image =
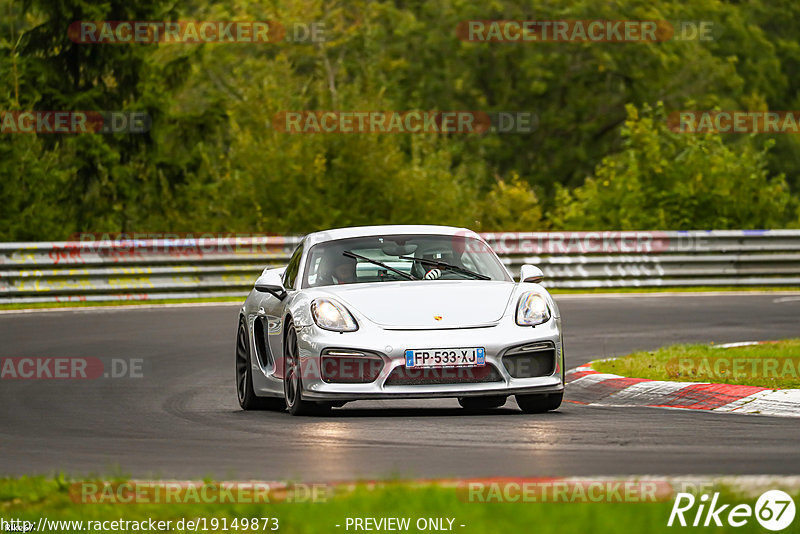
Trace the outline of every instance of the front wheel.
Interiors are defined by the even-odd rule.
[[[561,405],[563,396],[563,393],[530,395],[515,395],[516,401],[520,409],[525,413],[543,413],[549,411],[556,410]]]
[[[284,398],[287,409],[291,415],[320,415],[330,410],[331,405],[302,400],[302,377],[296,331],[292,321],[288,321],[284,346]]]
[[[281,411],[285,409],[285,405],[282,398],[263,397],[259,397],[255,394],[253,386],[250,347],[245,319],[241,318],[237,334],[236,349],[236,379],[237,395],[240,406],[243,410],[268,410]]]

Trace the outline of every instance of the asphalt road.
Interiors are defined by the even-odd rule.
[[[0,476],[62,471],[75,476],[120,473],[138,477],[190,478],[340,480],[356,477],[541,476],[655,474],[800,474],[800,425],[796,419],[645,408],[604,408],[565,403],[557,413],[524,416],[512,402],[488,415],[465,415],[454,400],[356,402],[324,418],[294,418],[286,414],[240,411],[233,384],[233,350],[238,306],[56,312],[0,315],[0,356],[88,356],[144,359],[143,377],[110,380],[0,380]],[[725,342],[800,337],[800,298],[775,295],[685,295],[624,298],[602,296],[558,298],[564,321],[568,368],[595,359],[676,342]]]

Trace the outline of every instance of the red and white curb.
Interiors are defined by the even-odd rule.
[[[565,401],[580,404],[603,406],[635,406],[703,410],[707,411],[792,417],[800,417],[800,389],[781,389],[777,390],[753,386],[687,382],[674,382],[625,377],[597,372],[589,364],[568,371],[566,377],[568,386]]]

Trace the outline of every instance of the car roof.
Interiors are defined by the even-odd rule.
[[[452,236],[456,235],[481,239],[479,235],[471,230],[464,228],[434,225],[376,225],[372,226],[348,227],[325,230],[308,234],[305,239],[307,248],[319,243],[335,240],[358,237],[389,235],[405,235],[409,234],[428,235],[439,235]]]

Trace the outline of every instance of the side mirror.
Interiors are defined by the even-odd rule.
[[[534,265],[530,264],[525,264],[521,266],[520,273],[520,282],[538,283],[542,282],[544,278],[544,274],[542,270],[538,267]]]
[[[280,300],[286,298],[287,293],[282,283],[281,276],[282,269],[269,269],[262,274],[257,280],[254,287],[256,291],[271,294]]]

